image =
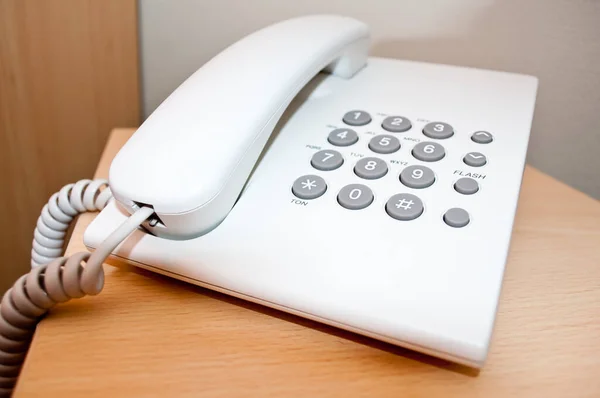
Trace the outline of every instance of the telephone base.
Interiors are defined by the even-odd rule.
[[[350,80],[319,73],[294,100],[284,114],[236,204],[222,223],[202,236],[187,240],[169,240],[136,230],[113,254],[139,267],[360,334],[476,368],[484,366],[492,334],[522,178],[537,89],[535,77],[466,68],[369,57],[368,66]],[[89,226],[83,239],[92,250],[129,215],[111,202]]]

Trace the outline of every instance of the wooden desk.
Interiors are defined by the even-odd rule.
[[[469,369],[338,330],[121,264],[116,267],[106,266],[107,278],[105,289],[100,295],[70,302],[58,307],[39,325],[16,391],[16,396],[201,396],[206,397],[247,396],[340,396],[505,397],[512,396],[559,397],[600,397],[600,203],[532,168],[527,167],[495,333],[487,365],[479,374]],[[113,156],[133,131],[121,128],[113,132],[95,177],[104,177]],[[68,248],[69,253],[86,250],[81,241],[82,233],[94,214],[80,217]]]

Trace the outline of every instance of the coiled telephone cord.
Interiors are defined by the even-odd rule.
[[[112,197],[107,180],[82,180],[74,184],[67,185],[53,195],[44,207],[38,220],[34,235],[31,264],[32,270],[18,279],[12,287],[4,295],[0,304],[0,397],[10,396],[18,377],[37,324],[46,313],[57,304],[88,295],[96,295],[102,290],[104,283],[104,271],[102,266],[105,260],[119,244],[154,213],[150,207],[141,207],[99,245],[93,253],[79,252],[67,257],[61,257],[65,235],[71,221],[82,212],[102,210]]]

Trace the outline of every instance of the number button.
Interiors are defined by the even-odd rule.
[[[361,184],[350,184],[341,189],[338,195],[338,203],[344,208],[352,210],[357,210],[366,208],[373,202],[374,196],[370,188]]]
[[[471,136],[471,140],[477,143],[482,144],[487,144],[492,142],[493,138],[492,134],[486,131],[477,131]]]
[[[407,167],[401,172],[400,177],[400,181],[406,186],[412,188],[420,189],[429,187],[433,184],[435,180],[435,176],[433,172],[430,168],[424,166],[416,165]]]
[[[412,126],[411,121],[405,117],[399,116],[391,116],[385,118],[382,123],[382,128],[390,132],[404,132],[409,130]]]
[[[393,153],[399,150],[401,146],[400,141],[396,137],[389,135],[379,135],[372,138],[369,143],[369,148],[373,151],[377,153],[384,154],[388,154]]]
[[[342,129],[336,129],[331,132],[328,137],[328,142],[336,146],[349,146],[356,143],[358,140],[358,134],[354,130],[350,129],[346,129],[340,128]]]
[[[321,196],[326,192],[327,186],[323,178],[315,175],[305,175],[300,177],[294,182],[292,187],[292,191],[294,195],[301,199],[313,199],[317,198]]]
[[[438,161],[445,157],[445,151],[443,146],[437,143],[433,142],[422,142],[414,146],[412,153],[415,158],[422,161],[431,162]]]
[[[339,152],[332,150],[323,150],[314,154],[311,160],[311,165],[317,169],[323,171],[329,171],[334,170],[338,168],[342,165],[344,161],[342,156]]]
[[[354,110],[346,113],[343,117],[343,122],[349,125],[354,126],[362,126],[367,124],[371,122],[371,116],[367,112],[360,110]]]
[[[401,193],[392,196],[387,202],[385,207],[386,211],[392,218],[403,221],[408,221],[416,219],[423,213],[424,209],[422,201],[416,196],[411,194]]]
[[[447,123],[441,122],[433,122],[426,125],[423,130],[423,134],[430,138],[439,139],[445,139],[451,137],[454,133],[453,127]]]
[[[385,162],[381,159],[373,157],[368,157],[362,159],[358,161],[354,169],[355,174],[360,177],[366,179],[377,179],[382,177],[387,174],[388,168]]]
[[[487,162],[486,156],[479,152],[468,152],[463,159],[464,163],[470,166],[475,167],[479,167],[484,166]]]

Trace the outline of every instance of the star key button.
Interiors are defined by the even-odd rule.
[[[305,200],[315,199],[323,195],[327,189],[327,186],[323,178],[315,175],[305,175],[295,180],[292,186],[292,191],[295,196],[301,199],[307,199]]]

